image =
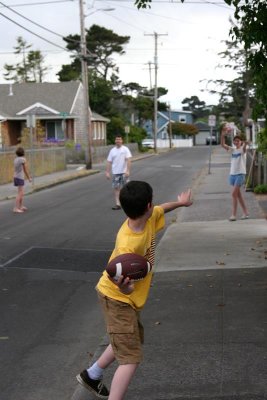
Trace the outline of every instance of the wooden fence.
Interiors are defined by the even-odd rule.
[[[267,184],[267,158],[261,152],[257,152],[256,149],[251,149],[247,151],[247,187],[253,190],[257,185],[262,184]]]
[[[81,148],[77,147],[73,149],[69,149],[62,146],[58,147],[54,147],[43,148],[39,148],[25,151],[25,155],[29,168],[31,176],[35,177],[60,171],[65,170],[68,163],[85,164],[85,153]],[[15,149],[4,151],[5,152],[0,152],[0,185],[11,182],[13,179],[14,167]],[[114,145],[104,146],[94,147],[92,150],[92,161],[94,165],[105,161],[109,151]],[[138,145],[135,143],[127,144],[133,155],[138,154]]]
[[[52,147],[50,148],[25,150],[25,155],[30,172],[31,176],[40,176],[51,173],[61,171],[66,169],[66,152],[64,147]],[[8,151],[4,152],[0,152],[0,184],[10,183],[13,180],[14,166],[15,151]]]

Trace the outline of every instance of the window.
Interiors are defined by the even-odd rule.
[[[179,122],[182,123],[186,123],[186,116],[184,115],[180,115],[179,118]]]
[[[64,130],[63,132],[62,125],[62,121],[47,121],[46,124],[46,139],[49,141],[64,141],[65,139]]]

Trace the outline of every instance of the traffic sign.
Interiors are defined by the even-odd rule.
[[[208,120],[208,125],[211,127],[215,127],[216,125],[216,115],[209,115]]]
[[[60,112],[60,117],[61,115],[64,119],[65,118],[69,116],[69,113],[67,112]]]

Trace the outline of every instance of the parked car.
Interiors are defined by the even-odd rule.
[[[143,139],[142,141],[142,145],[143,147],[148,148],[154,149],[154,140],[152,139],[146,138],[148,139]]]
[[[209,135],[206,139],[206,145],[209,145],[210,144],[210,140],[211,140],[211,144],[214,145],[218,144],[217,143],[217,140],[216,135],[212,135],[212,137],[210,136]]]

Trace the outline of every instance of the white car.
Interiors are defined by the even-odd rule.
[[[144,147],[153,149],[154,147],[154,140],[152,139],[146,139],[142,140],[142,146]]]
[[[213,145],[216,145],[217,143],[217,139],[215,135],[212,135],[212,140],[211,140],[211,136],[208,136],[206,139],[206,145],[209,145],[210,143],[210,139],[211,141],[212,146]]]

